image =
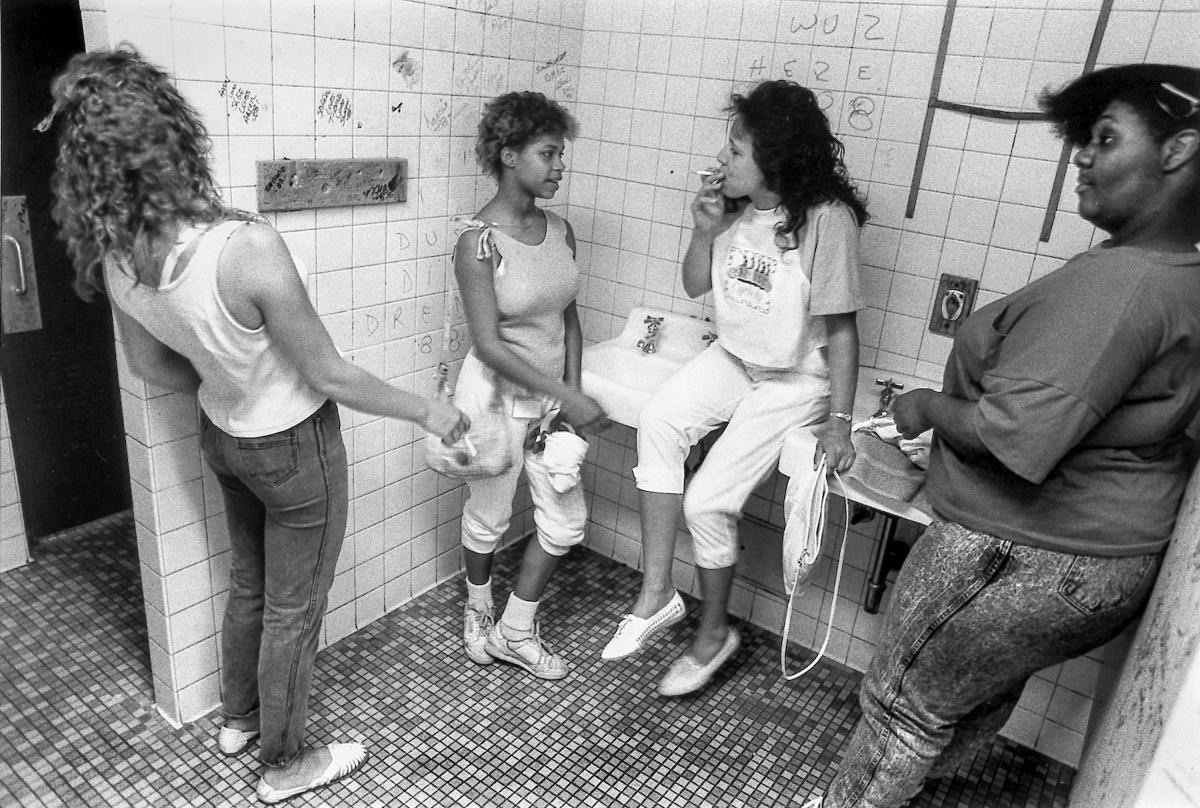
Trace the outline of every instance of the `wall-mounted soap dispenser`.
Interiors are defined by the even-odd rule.
[[[929,324],[929,330],[934,333],[951,336],[955,334],[960,323],[971,313],[978,288],[978,281],[970,278],[942,273],[940,279]]]

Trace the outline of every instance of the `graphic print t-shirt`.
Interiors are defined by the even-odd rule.
[[[852,211],[843,203],[826,203],[809,209],[807,222],[792,239],[797,249],[783,250],[774,228],[785,220],[783,209],[759,210],[750,205],[726,231],[716,238],[713,249],[712,280],[717,329],[723,348],[747,363],[769,368],[794,368],[806,354],[826,344],[824,321],[815,315],[855,312],[864,306],[859,282],[858,227]]]

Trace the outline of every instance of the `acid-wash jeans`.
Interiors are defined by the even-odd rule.
[[[228,600],[222,624],[222,708],[226,719],[259,717],[261,761],[268,766],[284,766],[302,752],[312,673],[319,633],[346,528],[348,504],[347,456],[341,436],[338,406],[330,401],[298,425],[267,437],[234,438],[201,417],[201,437],[205,458],[219,480],[225,505],[232,557]]]
[[[1095,557],[1056,552],[1018,544],[952,523],[937,521],[923,533],[901,569],[875,653],[860,689],[862,715],[821,808],[895,808],[920,792],[926,778],[950,773],[1004,725],[1032,673],[1086,652],[1112,639],[1137,616],[1148,598],[1161,560],[1161,553],[1124,557]]]

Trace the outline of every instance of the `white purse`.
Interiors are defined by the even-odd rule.
[[[787,672],[786,654],[796,590],[806,580],[821,552],[825,528],[828,494],[828,477],[830,473],[841,483],[837,471],[829,472],[826,456],[822,454],[817,463],[817,468],[809,475],[793,475],[789,480],[785,502],[786,519],[782,545],[783,577],[784,587],[789,596],[786,610],[780,650],[781,669],[785,680],[791,681],[810,671],[823,657],[831,635],[844,562],[849,520],[849,508],[847,500],[843,532],[831,605],[825,636],[816,658],[800,671],[791,674]],[[807,429],[803,435],[811,441],[813,456],[816,452],[816,435]]]
[[[492,384],[489,405],[481,412],[472,413],[470,430],[453,445],[444,444],[439,436],[429,434],[424,437],[425,461],[432,470],[446,477],[458,479],[476,479],[498,476],[513,466],[512,443],[512,422],[504,411],[504,402],[498,377],[493,373],[490,380]],[[454,398],[448,379],[448,366],[440,361],[436,371],[438,379],[438,400],[452,404]]]

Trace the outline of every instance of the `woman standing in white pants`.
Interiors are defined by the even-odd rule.
[[[476,150],[480,164],[498,181],[497,192],[460,236],[456,246],[455,269],[473,341],[459,377],[455,402],[467,412],[483,413],[499,398],[504,416],[510,419],[512,467],[498,476],[471,480],[461,522],[468,592],[464,615],[464,647],[469,658],[482,665],[497,659],[523,668],[540,679],[561,679],[568,674],[567,664],[541,639],[535,616],[545,587],[562,556],[583,540],[587,515],[582,486],[555,486],[535,437],[547,415],[583,431],[604,424],[604,411],[580,389],[582,334],[575,303],[580,281],[575,261],[575,238],[568,221],[537,206],[535,200],[555,197],[564,172],[564,140],[575,134],[575,120],[557,103],[536,92],[512,92],[488,102],[479,126]],[[493,554],[510,523],[514,498],[522,469],[528,482],[535,511],[536,537],[528,544],[516,584],[499,621],[494,622],[491,580]]]

